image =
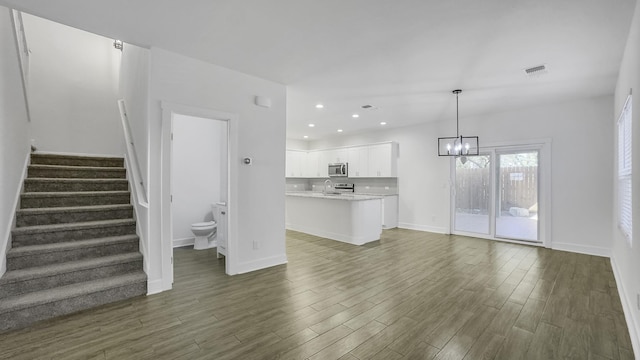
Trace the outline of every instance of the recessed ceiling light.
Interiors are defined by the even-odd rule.
[[[355,118],[359,118],[359,114],[353,114],[352,117]]]
[[[384,122],[380,122],[380,125],[385,125],[388,123]]]
[[[315,124],[311,123],[307,125],[310,127],[315,127]]]
[[[322,104],[318,104],[315,106],[317,109],[321,109],[324,108],[324,105]]]
[[[310,136],[304,135],[303,138],[306,139]]]
[[[343,129],[338,129],[337,132],[341,133],[342,131],[343,133]]]

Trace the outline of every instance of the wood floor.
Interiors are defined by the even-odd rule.
[[[287,233],[287,249],[289,264],[235,277],[224,276],[224,260],[217,260],[214,251],[175,250],[175,283],[172,291],[110,305],[38,324],[30,328],[0,335],[0,359],[417,359],[634,359],[633,352],[610,264],[608,259],[506,243],[404,230],[386,230],[381,241],[358,247],[295,232]]]

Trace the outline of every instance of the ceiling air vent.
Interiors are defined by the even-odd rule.
[[[541,75],[548,73],[548,69],[546,65],[542,64],[544,65],[540,65],[524,69],[525,74],[530,77]]]

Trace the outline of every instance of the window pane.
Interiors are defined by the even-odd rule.
[[[489,209],[491,192],[490,181],[490,155],[481,155],[456,158],[455,211],[454,225],[456,231],[471,232],[476,233],[489,234]]]
[[[496,237],[521,240],[538,241],[538,151],[504,154],[498,154],[498,196],[496,214]]]

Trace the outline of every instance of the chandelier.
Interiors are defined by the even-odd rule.
[[[466,162],[466,156],[472,156],[479,155],[479,143],[478,136],[464,136],[459,134],[459,118],[458,97],[462,90],[456,89],[451,92],[456,95],[456,137],[438,137],[438,156],[449,156],[460,157],[463,164]]]

